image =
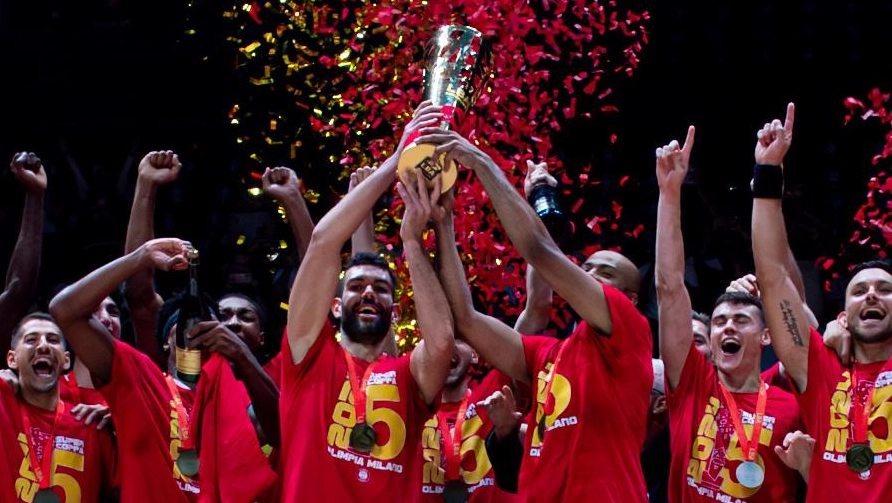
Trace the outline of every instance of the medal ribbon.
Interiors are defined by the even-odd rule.
[[[441,434],[443,440],[445,460],[446,481],[458,480],[460,477],[460,465],[461,461],[460,450],[462,439],[462,428],[465,418],[471,394],[469,389],[460,404],[454,426],[451,435],[449,428],[447,419],[443,410],[438,410],[437,414],[437,421]]]
[[[871,386],[864,401],[860,400],[858,395],[858,372],[853,365],[852,376],[852,407],[851,411],[854,416],[854,435],[853,442],[868,445],[869,443],[867,432],[868,432],[868,427],[875,387]]]
[[[45,441],[42,453],[42,464],[37,458],[37,452],[29,415],[24,407],[19,407],[23,427],[28,441],[29,451],[29,459],[30,465],[39,485],[40,489],[48,489],[51,485],[52,462],[55,434],[56,427],[57,427],[64,411],[64,404],[62,400],[58,398],[53,421],[47,440]]]
[[[562,358],[565,349],[568,345],[566,339],[561,345],[545,385],[545,402],[543,406],[545,416],[541,419],[545,422],[548,415],[550,415],[554,412],[555,400],[551,393],[555,375],[556,375],[558,366]]]
[[[179,430],[179,438],[181,442],[180,450],[194,450],[194,445],[193,440],[189,432],[190,417],[185,408],[177,385],[170,375],[166,375],[165,380],[172,396],[177,414],[177,418]]]
[[[373,367],[377,364],[378,359],[370,363],[365,370],[362,378],[362,382],[358,382],[358,377],[356,365],[351,354],[344,348],[344,353],[348,368],[351,389],[354,399],[354,404],[356,419],[356,424],[361,424],[366,422],[367,406],[366,386]]]
[[[759,443],[763,420],[767,399],[767,384],[760,380],[760,386],[758,394],[756,409],[752,431],[752,436],[748,438],[742,423],[742,414],[737,405],[735,399],[731,393],[727,390],[723,384],[719,383],[731,415],[732,422],[736,432],[746,460],[751,462],[755,460]]]

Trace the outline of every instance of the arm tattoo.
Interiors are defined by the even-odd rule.
[[[805,345],[799,330],[798,324],[791,307],[791,303],[787,300],[783,300],[780,304],[780,308],[783,315],[783,320],[787,330],[792,336],[794,344],[801,347]]]

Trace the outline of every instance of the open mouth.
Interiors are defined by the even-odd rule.
[[[40,360],[35,362],[32,366],[33,371],[37,376],[44,377],[50,377],[54,375],[55,368],[48,361],[44,360]]]
[[[722,353],[726,354],[731,355],[735,354],[741,350],[741,344],[737,340],[728,338],[722,341],[720,348],[721,348]]]
[[[869,308],[862,311],[860,315],[860,320],[881,320],[885,317],[885,313],[881,309],[875,308]]]

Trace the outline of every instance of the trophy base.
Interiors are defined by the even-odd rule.
[[[414,181],[416,173],[415,168],[421,168],[422,172],[426,179],[426,184],[429,189],[433,187],[433,180],[437,174],[442,172],[442,180],[441,193],[447,192],[455,183],[457,176],[457,166],[453,161],[444,169],[442,165],[443,159],[433,159],[436,146],[432,144],[419,144],[414,142],[405,147],[399,159],[397,168],[400,179]]]

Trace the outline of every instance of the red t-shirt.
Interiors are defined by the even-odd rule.
[[[511,503],[519,500],[516,495],[502,491],[496,486],[494,473],[485,448],[485,441],[493,427],[492,421],[486,416],[485,409],[477,409],[476,404],[512,381],[498,370],[491,370],[481,382],[472,388],[462,427],[462,439],[460,449],[460,477],[467,487],[470,502]],[[444,448],[455,449],[451,438],[445,443],[438,423],[439,415],[444,415],[452,432],[460,407],[460,402],[441,402],[439,411],[425,423],[420,446],[419,458],[422,465],[421,476],[420,501],[432,503],[443,503],[442,493],[446,479],[446,459],[443,455]]]
[[[69,402],[74,405],[83,404],[93,405],[98,404],[107,405],[101,393],[95,389],[80,386],[75,377],[74,371],[70,371],[62,376],[59,381],[60,387],[60,395],[63,401]]]
[[[64,409],[54,432],[52,456],[53,470],[43,475],[50,477],[51,488],[59,496],[61,503],[90,503],[99,501],[99,496],[116,484],[117,462],[113,435],[106,429],[100,430],[75,419],[71,412],[72,404],[64,402]],[[36,407],[19,400],[12,389],[4,382],[0,382],[0,443],[3,447],[4,460],[0,461],[0,467],[7,466],[11,469],[8,473],[14,480],[10,486],[15,491],[11,495],[6,493],[7,489],[2,489],[3,501],[31,503],[40,486],[30,464],[29,442],[21,416],[22,412],[27,414],[38,460],[43,470],[46,443],[53,431],[55,412]]]
[[[283,353],[280,351],[263,366],[263,370],[268,374],[275,384],[279,387],[281,386],[282,378],[282,367]]]
[[[107,401],[114,420],[119,449],[121,500],[129,503],[150,502],[176,503],[197,501],[200,490],[198,482],[181,474],[173,462],[179,453],[181,423],[164,375],[155,363],[144,354],[123,342],[115,341],[112,380],[99,389]],[[177,386],[187,413],[191,413],[194,396],[193,391],[182,385]]]
[[[892,402],[892,370],[889,362],[866,364],[855,364],[853,369],[843,367],[835,351],[824,345],[820,334],[811,329],[808,362],[808,380],[805,392],[797,395],[807,431],[816,441],[809,477],[809,484],[806,501],[810,503],[816,502],[867,501],[888,501],[892,488]],[[859,398],[865,399],[870,389],[876,385],[871,405],[868,432],[869,444],[874,454],[874,463],[868,472],[860,474],[849,469],[846,463],[846,450],[853,445],[855,417],[853,412],[852,369],[857,374]]]
[[[765,481],[757,488],[748,488],[738,483],[736,470],[745,459],[743,451],[721,388],[715,367],[692,345],[687,357],[676,389],[667,393],[667,403],[669,407],[671,463],[669,481],[669,501],[674,503],[691,502],[740,501],[773,503],[795,501],[799,478],[798,473],[784,464],[774,451],[774,446],[781,445],[787,433],[802,429],[798,406],[792,394],[769,384],[767,391],[766,404],[755,462],[763,468]],[[752,435],[758,393],[731,393],[742,415],[743,428],[748,436]]]
[[[563,341],[548,337],[524,336],[523,344],[532,382],[536,383],[525,441],[525,454],[521,467],[518,492],[530,502],[580,502],[594,498],[601,502],[646,502],[647,496],[640,461],[640,452],[644,443],[653,376],[651,359],[652,339],[649,324],[624,294],[605,284],[604,292],[612,317],[613,333],[610,337],[599,334],[582,322],[570,337]],[[568,345],[562,354],[551,391],[554,407],[546,422],[548,429],[543,442],[537,430],[538,421],[544,414],[546,382],[561,345]]]
[[[282,428],[282,501],[300,503],[339,501],[389,501],[411,490],[420,475],[415,456],[424,423],[432,412],[425,404],[410,371],[408,355],[397,358],[385,354],[380,358],[369,376],[367,388],[367,421],[377,433],[377,442],[369,454],[354,451],[349,444],[349,438],[356,419],[344,350],[335,339],[333,325],[327,323],[300,365],[289,364],[290,348],[286,338],[283,342],[284,357],[280,401],[280,413]],[[368,363],[354,358],[360,381]]]

